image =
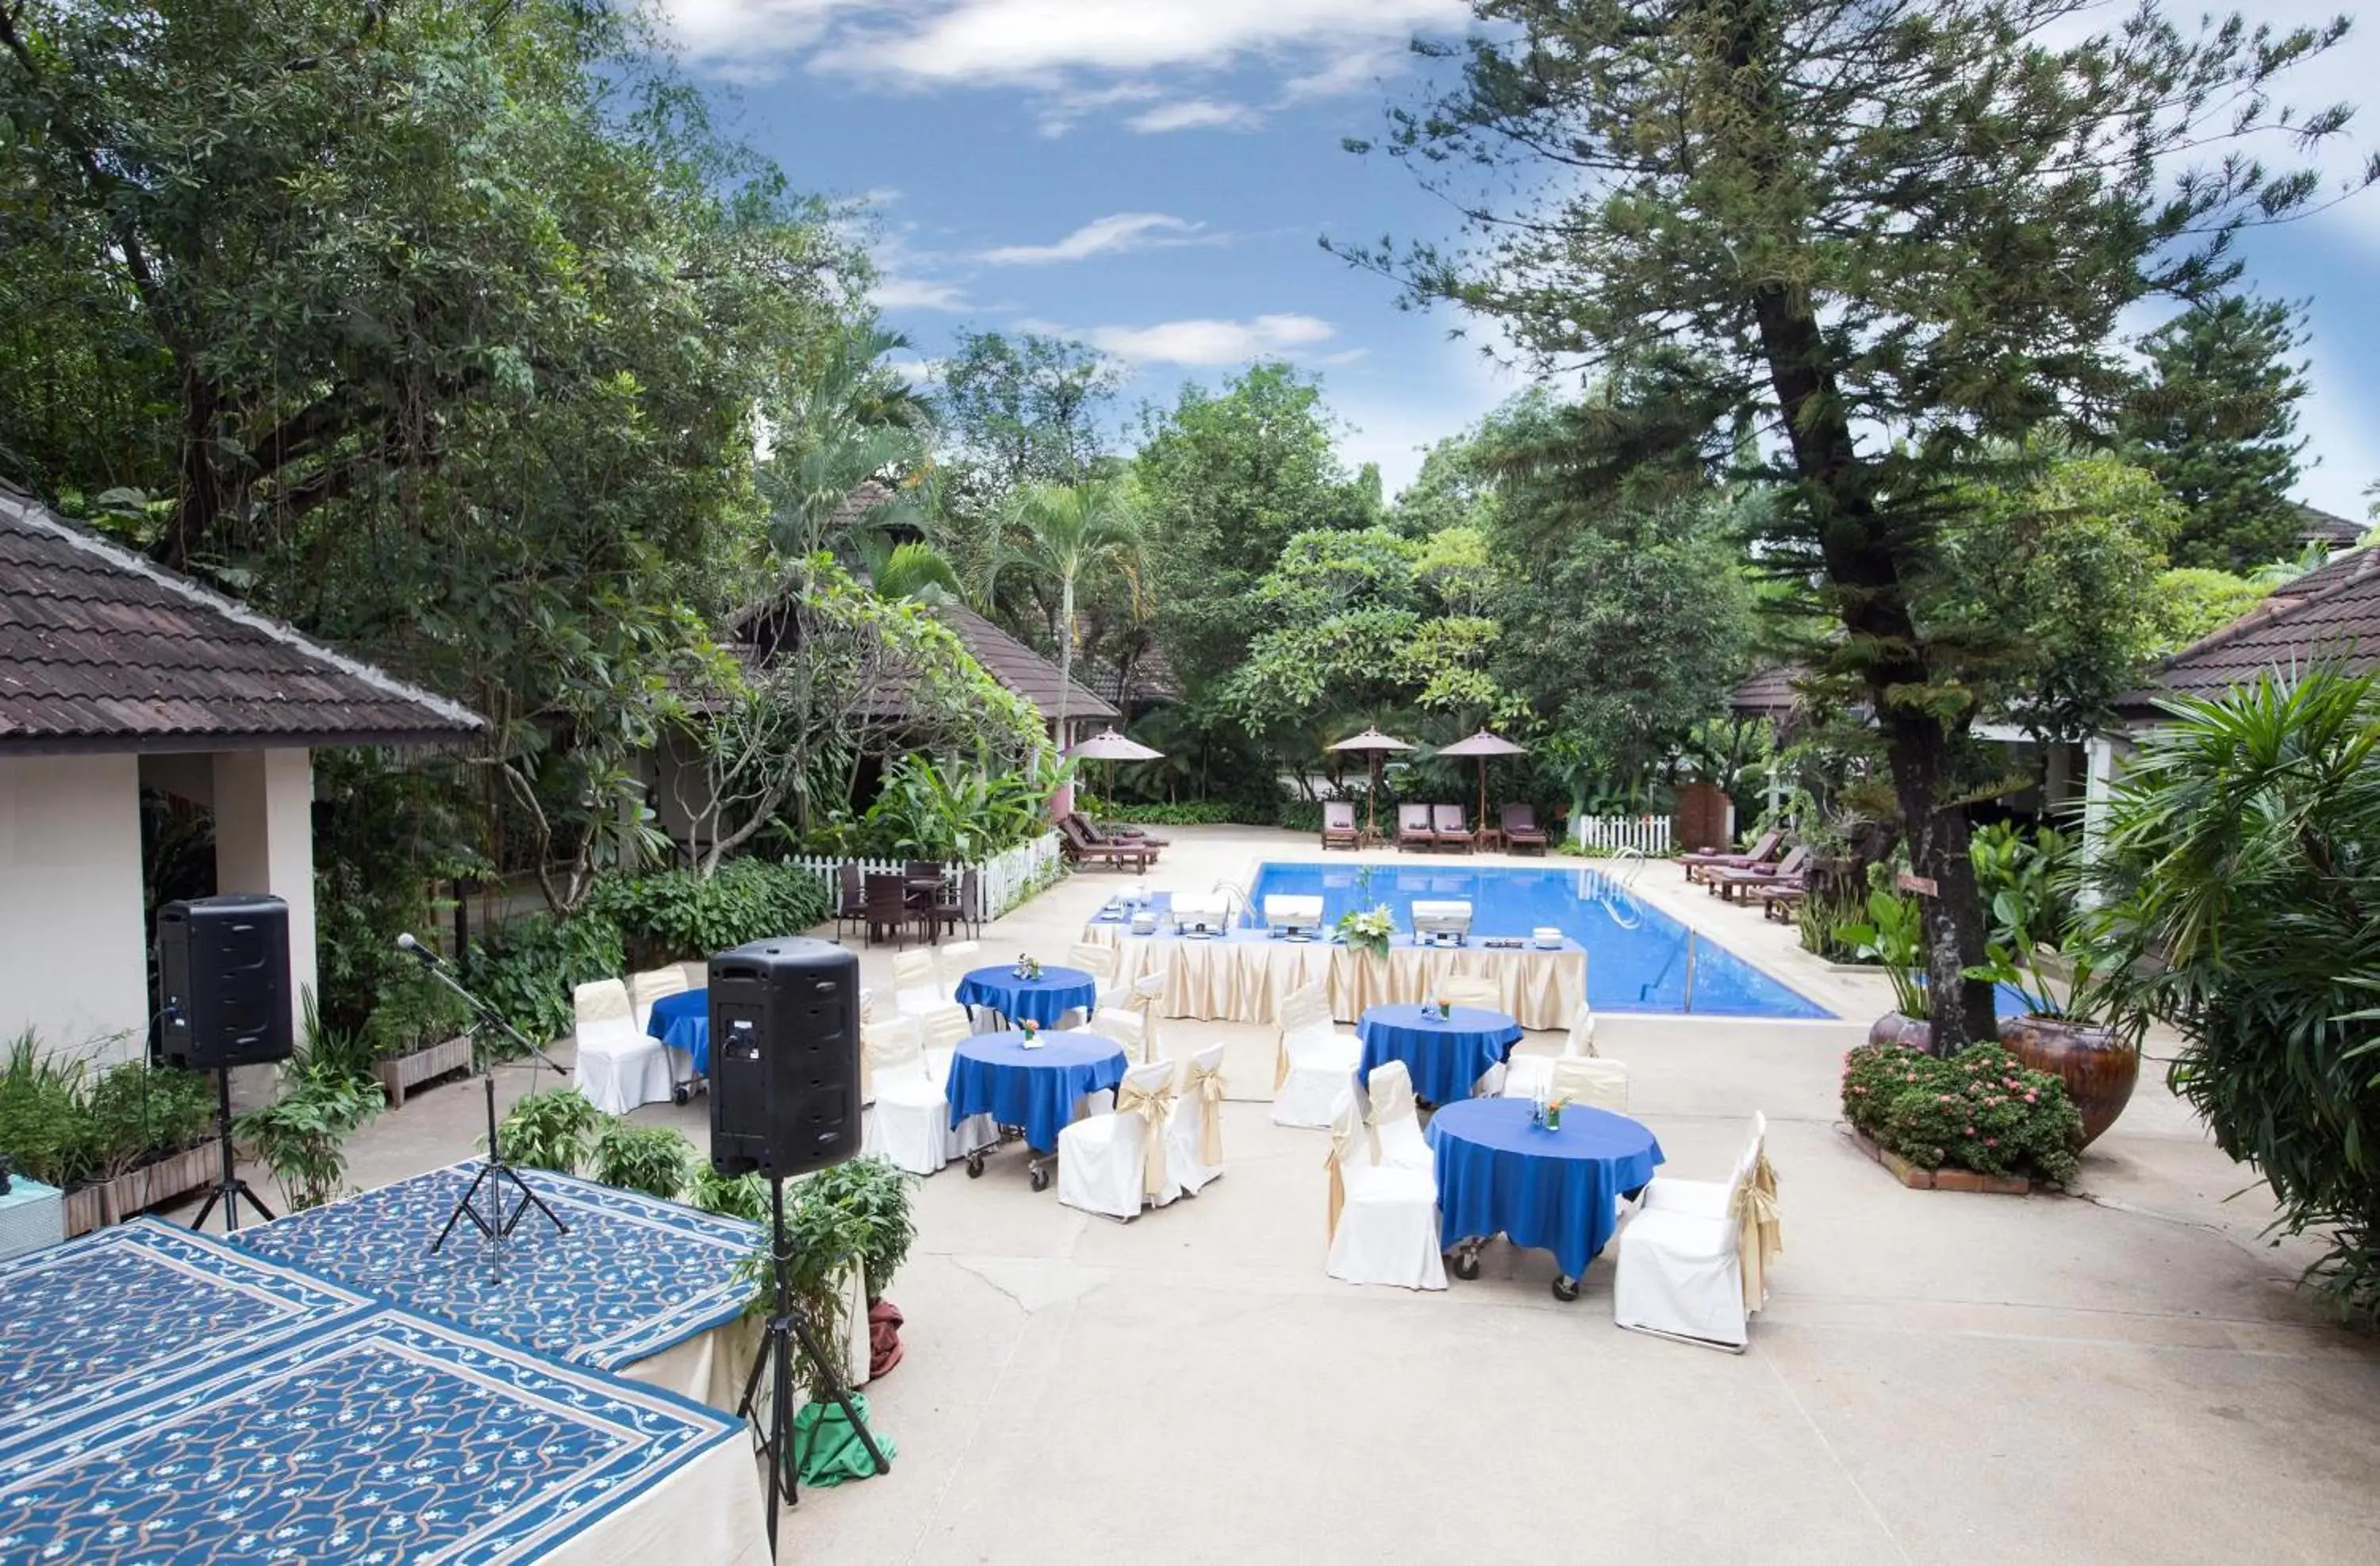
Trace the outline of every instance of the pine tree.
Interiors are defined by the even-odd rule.
[[[2289,358],[2303,342],[2302,308],[2234,295],[2194,305],[2143,340],[2152,379],[2121,423],[2130,459],[2155,473],[2168,494],[2185,508],[2188,516],[2170,551],[2174,565],[2244,572],[2291,552],[2299,519],[2288,494],[2300,474],[2297,406],[2307,391],[2303,364]]]
[[[2215,19],[2187,37],[2151,4],[2085,37],[2100,0],[1474,0],[1482,29],[1461,45],[1462,83],[1426,109],[1391,113],[1388,147],[1470,220],[1462,247],[1343,247],[1341,253],[1401,278],[1415,302],[1450,301],[1488,319],[1540,362],[1592,374],[1611,389],[1594,436],[1613,478],[1684,449],[1726,467],[1741,422],[1757,431],[1758,473],[1787,496],[1763,545],[1763,558],[1811,583],[1840,632],[1810,654],[1876,714],[1912,863],[1939,891],[1924,904],[1936,1038],[1947,1044],[1993,1035],[1991,988],[1964,975],[1985,953],[1957,764],[1988,675],[2010,652],[1989,625],[1934,636],[1915,612],[1986,438],[2106,422],[2133,382],[2113,339],[2120,311],[2150,295],[2207,298],[2235,280],[2229,243],[2241,226],[2309,211],[2325,194],[2315,174],[2260,163],[2240,142],[2284,127],[2306,147],[2345,128],[2346,106],[2298,115],[2269,98],[2279,75],[2344,38],[2349,23],[2286,31]]]

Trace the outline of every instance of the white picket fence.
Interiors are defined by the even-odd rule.
[[[996,918],[1024,902],[1038,880],[1046,880],[1061,859],[1060,835],[1052,832],[1001,853],[986,862],[970,867],[978,871],[985,919]],[[841,865],[853,861],[839,856],[804,856],[790,857],[786,862],[820,875],[832,888],[836,883]],[[901,874],[906,863],[899,859],[861,858],[856,861],[862,874]]]
[[[1666,815],[1616,816],[1581,816],[1573,818],[1572,831],[1575,841],[1583,846],[1611,852],[1633,850],[1649,856],[1667,856],[1674,852],[1673,819]]]

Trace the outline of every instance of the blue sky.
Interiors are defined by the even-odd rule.
[[[1170,400],[1184,378],[1215,382],[1256,357],[1282,357],[1321,374],[1350,462],[1378,461],[1391,491],[1413,475],[1422,446],[1472,420],[1524,383],[1449,334],[1459,317],[1400,311],[1392,286],[1324,254],[1317,238],[1446,237],[1452,218],[1396,164],[1342,152],[1342,137],[1377,133],[1385,103],[1415,96],[1424,81],[1404,45],[1414,32],[1460,30],[1468,9],[1457,0],[664,0],[688,69],[714,86],[729,128],[779,161],[800,187],[854,202],[873,237],[884,315],[930,359],[960,326],[1061,332],[1099,345],[1132,368],[1124,401]],[[2249,239],[2252,276],[2265,292],[2313,302],[2314,392],[2303,415],[2313,467],[2298,493],[2326,509],[2361,516],[2362,485],[2380,476],[2380,190],[2329,213]],[[2298,96],[2327,100],[2380,77],[2380,29],[2305,71]],[[2269,0],[2257,13],[2278,19],[2324,14],[2301,0]],[[2380,103],[2355,140],[2380,146]]]

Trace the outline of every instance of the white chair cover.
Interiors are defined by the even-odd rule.
[[[646,1103],[668,1101],[672,1095],[671,1074],[662,1042],[646,1035],[634,1019],[632,1003],[625,985],[618,979],[601,979],[578,986],[574,989],[576,1075],[580,1091],[600,1111],[623,1116]]]
[[[1727,1184],[1657,1180],[1637,1214],[1621,1229],[1614,1288],[1614,1318],[1623,1328],[1740,1351],[1748,1341],[1747,1317],[1766,1304],[1767,1262],[1779,1249],[1774,1177],[1765,1158],[1765,1116],[1755,1115],[1753,1136]]]
[[[1367,1076],[1366,1094],[1369,1102],[1368,1122],[1377,1130],[1378,1159],[1386,1164],[1422,1170],[1434,1175],[1435,1159],[1420,1126],[1416,1099],[1406,1062],[1391,1060],[1376,1066]]]
[[[1353,1035],[1336,1028],[1321,985],[1305,985],[1283,994],[1275,1011],[1281,1029],[1277,1051],[1275,1095],[1270,1117],[1277,1125],[1318,1129],[1330,1126],[1336,1103],[1346,1093],[1361,1059],[1361,1044]]]
[[[936,969],[934,955],[930,951],[920,949],[895,953],[892,965],[895,1009],[902,1014],[915,1016],[946,1002]]]
[[[682,970],[674,964],[659,969],[641,971],[631,976],[627,982],[634,1019],[640,1029],[649,1022],[653,1002],[663,996],[684,992],[688,987]]]
[[[1628,1072],[1625,1062],[1599,1058],[1588,1059],[1565,1058],[1552,1062],[1548,1098],[1624,1114],[1628,1104]]]
[[[1139,1058],[1144,1061],[1156,1060],[1160,1048],[1159,1028],[1167,980],[1164,972],[1149,972],[1142,975],[1133,982],[1130,1006],[1143,1020],[1142,1047]]]
[[[1331,1124],[1330,1240],[1325,1270],[1330,1276],[1350,1282],[1390,1284],[1415,1289],[1444,1289],[1447,1284],[1439,1243],[1435,1172],[1385,1162],[1377,1147],[1378,1127],[1364,1094],[1350,1091]]]
[[[1101,1010],[1078,1026],[1078,1030],[1109,1038],[1123,1050],[1128,1061],[1146,1063],[1151,1057],[1148,1038],[1148,1021],[1139,1011],[1111,1007]]]
[[[1224,1084],[1221,1069],[1226,1045],[1218,1042],[1198,1052],[1189,1060],[1167,1133],[1167,1153],[1170,1171],[1185,1195],[1194,1196],[1224,1171],[1220,1118]]]
[[[1182,1194],[1171,1172],[1163,1136],[1173,1101],[1175,1067],[1169,1060],[1133,1066],[1119,1086],[1113,1111],[1075,1121],[1062,1132],[1059,1140],[1059,1200],[1066,1206],[1123,1220],[1136,1218],[1144,1206],[1165,1207]]]
[[[1434,998],[1443,1000],[1453,1005],[1475,1007],[1500,1012],[1502,1007],[1501,989],[1494,980],[1480,977],[1450,975],[1436,987]]]
[[[1516,1054],[1508,1062],[1500,1097],[1535,1099],[1550,1086],[1552,1066],[1556,1059],[1594,1058],[1597,1052],[1594,1041],[1596,1024],[1592,1007],[1582,1000],[1572,1016],[1559,1057]]]
[[[1086,941],[1073,946],[1066,959],[1066,965],[1083,969],[1093,975],[1096,994],[1091,1012],[1109,1006],[1114,1000],[1113,989],[1120,972],[1120,953],[1117,948]]]
[[[980,942],[972,939],[944,943],[940,947],[937,965],[942,1000],[953,1001],[957,987],[966,973],[985,965]]]
[[[883,1156],[899,1168],[920,1176],[938,1172],[945,1163],[995,1139],[996,1132],[984,1116],[973,1116],[957,1127],[951,1126],[943,1079],[929,1066],[917,1018],[898,1017],[863,1026],[861,1039],[875,1094],[863,1144],[863,1152]]]
[[[686,960],[677,965],[683,977],[685,988],[688,989],[708,989],[708,960]]]

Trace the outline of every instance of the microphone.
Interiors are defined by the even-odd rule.
[[[395,943],[397,947],[419,959],[424,965],[434,968],[443,965],[434,952],[419,941],[409,933],[400,933]]]

